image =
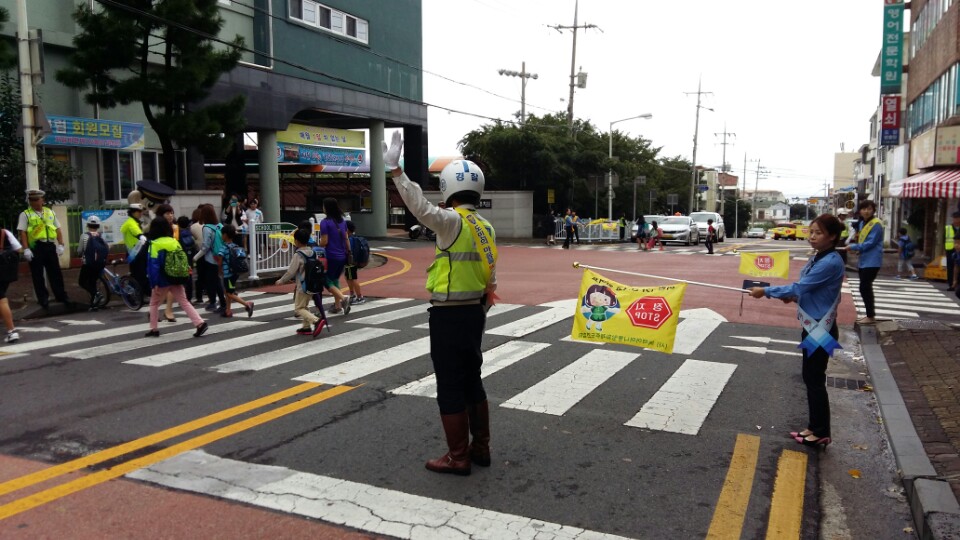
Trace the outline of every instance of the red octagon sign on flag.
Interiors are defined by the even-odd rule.
[[[643,327],[653,329],[659,329],[673,314],[672,310],[664,297],[645,297],[636,300],[627,308],[626,312],[634,326]]]
[[[755,258],[755,265],[758,269],[763,270],[768,270],[772,269],[774,265],[774,261],[772,257],[768,255],[760,255]]]

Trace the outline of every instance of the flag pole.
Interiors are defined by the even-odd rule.
[[[792,251],[800,251],[807,252],[814,251],[813,248],[792,248],[789,247],[785,248],[781,248],[761,250],[744,250],[732,249],[731,252],[734,253],[773,253],[785,251],[789,252]]]
[[[750,291],[746,289],[732,287],[713,284],[679,279],[647,274],[631,272],[607,268],[584,265],[578,262],[573,262],[573,268],[583,268],[624,274],[643,277],[647,277],[672,281],[715,288],[731,290],[743,293],[749,293]]]

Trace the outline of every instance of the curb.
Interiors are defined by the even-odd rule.
[[[860,338],[864,358],[868,368],[884,425],[900,474],[911,510],[918,538],[925,540],[954,539],[960,537],[960,505],[947,482],[939,478],[925,451],[879,343],[876,326],[867,326],[857,324],[856,329]]]

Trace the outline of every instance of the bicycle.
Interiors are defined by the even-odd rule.
[[[95,307],[101,308],[107,305],[111,298],[111,293],[116,294],[121,297],[125,305],[132,310],[139,310],[143,304],[143,295],[141,285],[130,275],[119,276],[105,266],[96,284],[96,296]],[[122,261],[118,259],[111,262],[114,267]]]

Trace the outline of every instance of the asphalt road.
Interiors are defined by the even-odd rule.
[[[427,242],[395,242],[377,246],[388,264],[360,273],[369,302],[346,317],[331,316],[333,329],[315,340],[294,335],[286,287],[250,292],[258,308],[253,318],[211,319],[211,333],[197,340],[183,314],[176,324],[162,323],[160,340],[143,339],[146,313],[118,309],[26,323],[21,343],[0,350],[0,535],[53,535],[65,528],[73,536],[185,536],[192,526],[215,524],[208,536],[371,534],[404,537],[523,537],[532,533],[595,536],[701,538],[709,534],[747,538],[783,534],[815,539],[825,525],[820,458],[843,455],[858,443],[844,439],[821,456],[785,436],[805,425],[806,403],[795,347],[798,331],[793,307],[747,298],[741,311],[739,293],[690,286],[681,315],[679,353],[671,355],[619,345],[573,342],[569,338],[580,274],[571,262],[738,287],[738,257],[719,254],[735,246],[719,243],[716,257],[701,255],[696,248],[672,247],[661,253],[638,253],[628,245],[561,249],[503,243],[498,271],[500,304],[491,310],[485,340],[485,383],[491,404],[493,466],[462,479],[425,472],[423,462],[445,451],[435,403],[431,396],[423,273],[433,253]],[[904,506],[895,496],[825,526],[835,531],[864,516],[880,531],[902,529]],[[875,487],[886,490],[890,456],[871,451],[861,469],[876,470]],[[869,394],[840,399],[842,410],[870,411]],[[831,486],[841,497],[873,483],[847,486],[841,470]],[[848,432],[877,438],[877,425],[867,418]],[[853,380],[858,368],[852,352],[836,364]],[[848,295],[840,312],[840,323],[850,325],[856,314]],[[317,521],[281,522],[299,515],[340,526],[316,532]],[[215,502],[217,511],[196,515],[211,496],[246,505]],[[104,509],[111,497],[140,504]],[[650,279],[610,274],[610,278],[631,284]],[[264,523],[295,533],[266,532]],[[795,276],[804,262],[795,259],[790,275]],[[47,470],[49,478],[24,474]]]

